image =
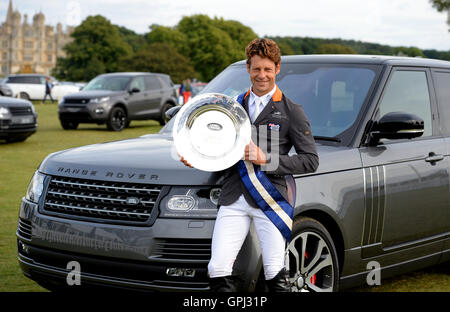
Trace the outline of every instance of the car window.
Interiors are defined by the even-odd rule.
[[[129,83],[132,78],[125,76],[98,76],[92,80],[85,86],[83,90],[87,91],[88,90],[103,90],[120,91],[125,90]]]
[[[432,135],[432,128],[431,107],[430,98],[426,74],[425,71],[414,71],[398,70],[393,73],[384,93],[383,97],[379,106],[378,119],[390,112],[406,112],[414,114],[420,117],[424,120],[424,132],[423,137]]]
[[[146,79],[147,89],[150,90],[157,90],[161,89],[161,84],[159,80],[156,76],[146,76],[145,79]]]
[[[435,84],[439,111],[440,115],[441,129],[444,134],[450,134],[450,72],[433,72],[434,80],[434,86]]]
[[[140,89],[138,90],[142,91],[146,90],[146,84],[144,78],[145,77],[135,77],[130,84],[129,89],[131,90],[135,88]]]

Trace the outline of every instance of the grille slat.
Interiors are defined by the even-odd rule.
[[[103,222],[110,220],[110,221],[130,222],[133,224],[140,223],[144,223],[148,221],[161,191],[161,186],[129,183],[114,182],[60,177],[52,177],[48,187],[44,205],[44,212],[68,215],[72,218],[80,217],[84,218],[86,217]]]
[[[23,219],[19,218],[18,225],[18,234],[24,238],[29,239],[31,239],[32,235],[32,227],[31,222]]]
[[[209,261],[211,254],[211,239],[161,239],[156,242],[156,247],[152,253],[152,258],[157,259],[166,260],[170,260],[199,261]]]

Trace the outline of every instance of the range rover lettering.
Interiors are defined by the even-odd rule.
[[[320,166],[315,173],[293,176],[295,185],[294,222],[291,242],[287,245],[286,262],[292,291],[334,291],[366,284],[372,260],[380,264],[381,279],[447,261],[450,257],[449,154],[450,144],[450,62],[387,56],[283,56],[281,70],[276,83],[293,101],[302,105],[310,121],[320,159]],[[210,173],[186,167],[173,155],[172,118],[158,133],[122,141],[80,147],[54,153],[45,158],[34,175],[20,207],[17,236],[19,262],[24,274],[49,289],[66,288],[67,263],[78,260],[81,270],[81,288],[93,285],[145,290],[208,290],[207,265],[210,257],[211,239],[222,180],[220,173]],[[261,253],[255,233],[251,229],[233,267],[234,273],[243,276],[242,291],[263,290]],[[216,92],[235,97],[250,87],[245,60],[231,65],[208,84],[202,92]],[[178,108],[172,108],[166,115],[173,116]]]

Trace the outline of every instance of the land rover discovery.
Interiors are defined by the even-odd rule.
[[[287,247],[286,260],[292,291],[332,291],[366,284],[373,263],[377,263],[382,278],[448,261],[450,257],[449,151],[450,147],[450,62],[434,60],[383,56],[305,56],[284,56],[277,83],[282,91],[295,102],[302,105],[310,120],[320,158],[320,165],[315,173],[295,176],[295,217],[291,241]],[[45,158],[34,175],[20,207],[17,235],[18,259],[24,274],[46,288],[100,286],[148,290],[208,290],[207,265],[210,257],[211,239],[221,183],[221,173],[208,173],[184,166],[173,151],[172,118],[159,133],[122,141],[80,147],[54,153]],[[234,265],[234,273],[243,276],[242,290],[252,291],[259,288],[262,268],[258,241],[251,230]],[[236,97],[250,86],[245,60],[231,65],[209,83],[203,92],[217,92]],[[68,263],[78,263],[81,274],[81,286],[67,286]]]
[[[177,97],[170,77],[164,74],[148,73],[111,73],[98,76],[92,80],[79,92],[64,96],[58,106],[58,112],[61,125],[64,129],[76,129],[80,123],[89,123],[106,124],[108,129],[114,131],[120,131],[127,127],[132,120],[142,120],[153,119],[158,120],[161,124],[165,124],[165,112],[177,104]]]

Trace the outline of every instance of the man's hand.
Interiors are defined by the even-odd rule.
[[[186,166],[191,167],[189,168],[193,168],[191,164],[180,155],[178,153],[179,158],[180,156],[180,161]]]
[[[249,160],[254,164],[259,165],[263,165],[267,163],[267,157],[265,153],[252,141],[250,141],[250,142],[245,148],[244,156],[244,160]]]

